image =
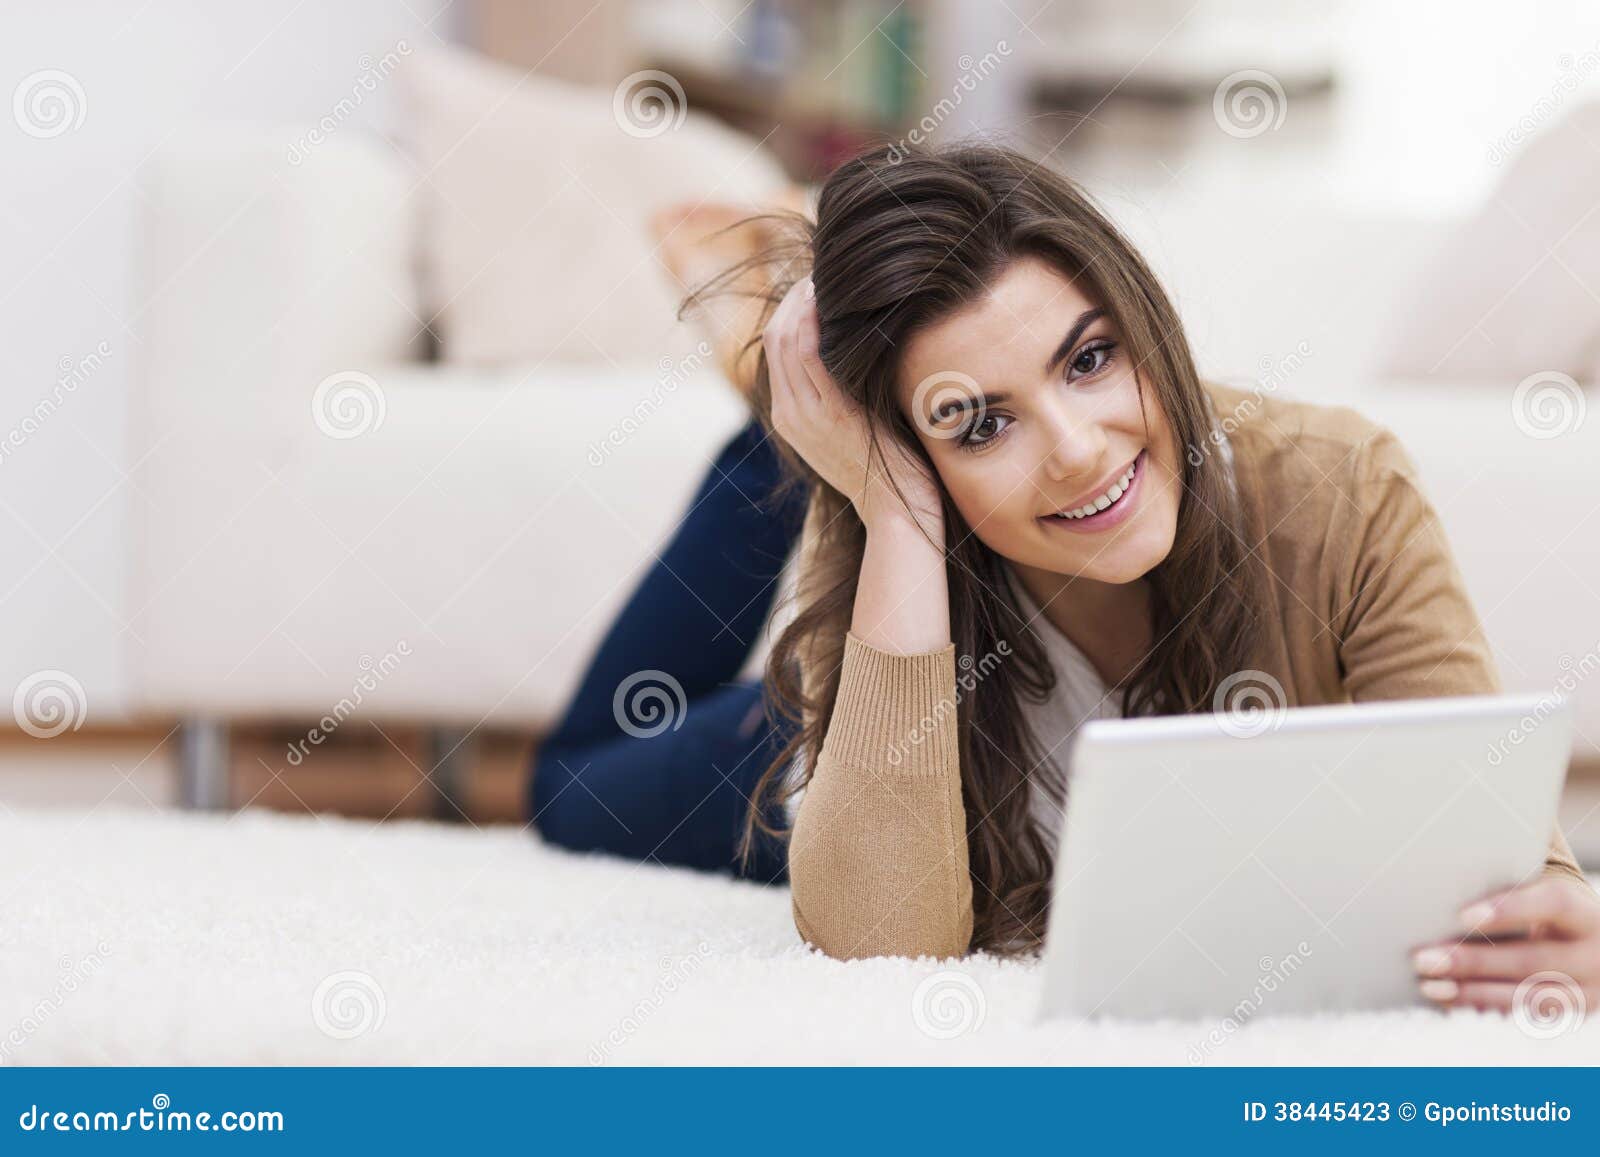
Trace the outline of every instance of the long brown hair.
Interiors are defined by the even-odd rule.
[[[845,393],[862,406],[878,442],[890,436],[933,467],[896,399],[897,359],[912,335],[980,296],[1020,256],[1040,257],[1069,278],[1080,279],[1117,326],[1138,374],[1141,405],[1150,387],[1184,449],[1207,445],[1215,422],[1176,312],[1142,257],[1072,181],[1004,145],[967,142],[939,149],[871,150],[840,165],[822,186],[815,223],[793,214],[790,236],[747,261],[784,268],[766,287],[768,310],[800,276],[814,278],[822,361]],[[1041,701],[1052,692],[1055,676],[1007,581],[1005,562],[979,540],[946,495],[944,505],[952,635],[963,668],[985,656],[1004,655],[957,704],[957,729],[974,901],[973,947],[1005,953],[1026,952],[1042,943],[1052,859],[1048,844],[1030,818],[1030,773],[1045,756],[1023,719],[1019,697]],[[1244,505],[1215,456],[1186,453],[1175,540],[1167,557],[1149,573],[1155,644],[1120,688],[1123,715],[1208,712],[1220,681],[1253,663],[1261,596],[1260,566],[1243,536]],[[770,429],[768,367],[763,354],[756,364],[753,402],[789,466],[790,484],[809,488],[808,531],[795,616],[771,648],[766,674],[769,701],[794,724],[793,737],[756,786],[745,835],[746,855],[756,839],[783,835],[771,820],[810,778],[831,720],[865,542],[865,529],[846,498],[825,483]],[[799,756],[799,777],[787,772]]]

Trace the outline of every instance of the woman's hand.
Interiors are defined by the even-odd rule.
[[[859,406],[847,398],[821,362],[819,350],[819,328],[812,284],[809,278],[793,285],[763,330],[763,345],[770,372],[772,421],[776,430],[822,479],[850,500],[869,531],[878,526],[911,523],[941,544],[944,540],[939,487],[924,464],[887,435],[879,439],[883,461],[869,455],[870,433],[866,417]]]
[[[1508,1011],[1521,1001],[1523,1015],[1546,1016],[1545,1001],[1573,1010],[1566,1015],[1582,1016],[1580,1008],[1600,1008],[1600,897],[1586,885],[1568,877],[1547,875],[1537,880],[1484,898],[1461,911],[1462,926],[1470,933],[1491,938],[1452,941],[1425,946],[1413,955],[1423,995],[1445,1007],[1461,1006]],[[1518,996],[1518,985],[1538,973],[1551,973]]]

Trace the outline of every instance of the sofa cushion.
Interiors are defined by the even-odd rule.
[[[614,90],[578,86],[528,74],[458,50],[435,49],[413,53],[404,72],[414,151],[426,199],[421,258],[427,292],[445,362],[481,365],[539,361],[592,362],[685,355],[700,337],[674,318],[682,293],[654,255],[649,216],[676,201],[760,201],[788,187],[782,169],[760,143],[693,111],[673,113],[651,99],[651,91],[670,93],[676,82],[660,73],[634,74]]]

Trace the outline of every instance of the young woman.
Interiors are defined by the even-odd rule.
[[[1231,692],[1291,705],[1496,692],[1496,667],[1434,513],[1396,439],[1348,409],[1303,404],[1200,382],[1175,311],[1137,252],[1068,180],[1002,146],[968,146],[852,159],[828,178],[802,249],[811,273],[785,290],[762,330],[753,399],[804,492],[785,491],[778,455],[753,422],[724,449],[677,533],[606,639],[564,722],[539,755],[530,799],[535,824],[561,844],[791,881],[795,922],[804,939],[836,957],[1031,951],[1043,934],[1067,740],[1086,717],[1237,710]],[[1559,970],[1600,1000],[1600,906],[1557,830],[1542,874],[1464,911],[1464,939],[1418,947],[1421,990],[1439,1003],[1507,1007],[1518,982],[1538,970]],[[762,686],[735,681],[774,600],[775,578],[799,533],[798,612],[772,648]],[[688,710],[654,735],[628,724],[619,689],[645,670],[681,683]]]

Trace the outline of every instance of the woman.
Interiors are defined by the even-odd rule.
[[[1226,710],[1242,679],[1287,705],[1495,692],[1496,668],[1436,519],[1396,439],[1348,409],[1307,405],[1200,383],[1174,309],[1138,254],[1071,183],[1007,148],[971,145],[907,155],[866,154],[842,165],[824,184],[806,253],[812,274],[789,287],[763,327],[753,400],[806,488],[797,613],[772,649],[763,687],[734,682],[765,615],[800,512],[760,431],[752,424],[724,451],[676,536],[607,639],[565,722],[540,756],[531,797],[536,824],[555,842],[708,867],[734,862],[733,831],[744,819],[743,874],[791,880],[796,926],[807,941],[837,957],[1031,951],[1043,934],[1067,739],[1085,717]],[[1474,941],[1420,946],[1416,961],[1423,992],[1441,1004],[1507,1007],[1522,977],[1557,969],[1600,998],[1600,906],[1556,831],[1543,875],[1468,909]],[[616,689],[642,669],[681,680],[688,708],[674,728],[644,739],[613,708]],[[799,799],[784,857],[786,808]]]

